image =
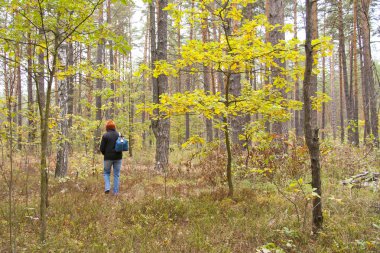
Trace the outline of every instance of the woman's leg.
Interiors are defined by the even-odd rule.
[[[104,160],[104,171],[103,175],[104,173],[105,189],[105,193],[108,193],[110,189],[110,182],[111,166],[113,161],[111,160]]]
[[[119,179],[122,162],[122,159],[119,160],[115,160],[114,159],[113,164],[114,182],[113,193],[116,194],[119,192]]]

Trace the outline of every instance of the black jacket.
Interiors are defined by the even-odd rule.
[[[107,134],[106,132],[102,137],[100,148],[100,150],[104,156],[104,160],[118,160],[122,159],[122,152],[116,152],[115,149],[115,145],[117,140],[119,136],[119,133],[115,130],[107,130]]]

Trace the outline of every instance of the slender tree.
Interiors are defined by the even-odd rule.
[[[318,129],[312,118],[311,97],[313,86],[313,81],[311,80],[314,61],[314,54],[312,44],[312,40],[315,27],[313,15],[313,9],[315,9],[316,1],[310,0],[306,0],[306,31],[305,52],[306,56],[305,65],[305,69],[303,85],[304,95],[304,130],[306,143],[309,150],[310,155],[312,179],[312,187],[318,196],[314,196],[313,201],[312,213],[313,229],[312,229],[315,234],[322,228],[323,219],[322,208],[322,199],[320,167],[320,154],[318,133]]]

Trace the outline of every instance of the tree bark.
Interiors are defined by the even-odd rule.
[[[342,0],[338,0],[338,21],[339,43],[339,48],[341,63],[342,73],[342,77],[344,92],[346,106],[347,118],[349,123],[352,119],[353,112],[352,109],[352,99],[350,95],[348,80],[347,67],[345,48],[345,37],[343,27],[343,11]],[[353,133],[349,128],[348,133],[348,140],[351,141],[352,137]],[[344,131],[344,127],[340,130]]]
[[[67,173],[68,159],[68,143],[66,139],[68,135],[68,121],[65,119],[68,113],[68,109],[69,93],[68,91],[69,87],[69,77],[64,80],[58,81],[59,85],[58,89],[59,93],[58,100],[58,105],[60,109],[60,118],[63,119],[58,122],[58,128],[60,132],[60,138],[57,147],[57,156],[56,161],[57,159],[55,170],[55,177],[65,177]],[[59,62],[66,62],[65,71],[68,67],[68,51],[67,45],[62,46],[59,52]]]
[[[34,130],[35,128],[33,117],[34,113],[33,86],[33,71],[32,67],[33,63],[33,56],[31,39],[30,38],[31,34],[29,32],[28,34],[27,57],[27,74],[28,72],[27,79],[27,83],[28,103],[28,128],[29,126],[28,140],[30,143],[34,140],[35,136]]]
[[[103,65],[104,44],[105,44],[104,38],[101,38],[98,43],[97,48],[97,56],[96,60],[97,68],[101,68]],[[96,120],[101,122],[102,118],[102,112],[101,108],[102,104],[102,99],[101,95],[97,95],[95,99],[96,101]],[[99,7],[99,12],[98,23],[100,27],[100,30],[103,23],[103,5],[102,3]],[[97,149],[98,147],[98,143],[100,139],[101,131],[99,127],[96,131],[95,136],[94,148]],[[103,78],[97,78],[96,81],[96,88],[98,91],[102,90],[103,86]]]
[[[376,145],[379,145],[378,124],[377,98],[375,88],[375,84],[373,76],[372,62],[370,40],[370,35],[369,12],[369,8],[371,1],[369,0],[362,0],[361,3],[360,14],[359,12],[360,18],[360,25],[362,29],[363,45],[363,75],[365,78],[365,82],[367,83],[366,87],[368,87],[368,94],[370,117],[370,123],[371,129],[374,139]]]
[[[336,113],[337,109],[336,106],[335,83],[335,70],[334,53],[332,53],[330,60],[330,94],[332,99],[331,104],[331,125],[334,141],[336,138],[336,127],[337,129],[336,122]]]
[[[113,44],[112,40],[110,40],[108,41],[109,49],[109,62],[110,70],[113,71],[114,69],[114,61]],[[107,111],[107,118],[111,119],[114,117],[115,113],[115,107],[114,105],[115,101],[114,96],[113,94],[110,98],[111,106]],[[107,22],[110,26],[111,22],[111,0],[107,0]],[[112,80],[110,82],[110,86],[111,90],[115,92],[115,85],[113,77]]]
[[[353,75],[353,109],[353,120],[352,124],[353,130],[353,137],[352,141],[355,146],[359,146],[359,127],[358,129],[359,111],[358,81],[357,66],[357,0],[353,0],[353,10],[354,14],[353,17],[354,25],[353,23],[352,45],[352,51],[353,63],[352,67]]]
[[[343,96],[344,90],[344,83],[343,70],[342,55],[340,51],[338,55],[339,61],[339,75],[340,93],[340,128],[341,132],[340,137],[342,145],[343,144],[345,139],[345,134],[344,115],[344,94]]]
[[[315,3],[312,4],[312,10],[311,17],[313,20],[313,24],[312,22],[313,27],[312,36],[312,40],[318,39],[319,36],[318,31],[318,2],[319,1],[315,0]],[[311,96],[315,97],[316,95],[318,85],[318,81],[317,74],[316,74],[311,73],[311,91],[310,96]],[[312,117],[311,115],[312,124],[316,127],[318,126],[318,115],[317,110],[312,110],[311,113]],[[313,64],[318,65],[318,62]],[[317,52],[313,52],[314,55]]]
[[[294,111],[295,123],[295,129],[296,135],[297,137],[301,137],[303,134],[303,122],[301,122],[301,118],[300,114],[301,114],[304,112],[297,110]],[[297,23],[297,14],[298,4],[297,0],[294,0],[293,5],[294,26],[294,38],[297,38],[297,32],[298,28]],[[297,80],[295,82],[295,100],[303,102],[302,101],[300,94],[299,80],[297,76]],[[298,48],[299,47],[295,48],[298,49]]]
[[[232,127],[231,139],[233,144],[238,145],[239,148],[243,148],[244,140],[239,140],[239,135],[244,134],[244,128],[249,121],[249,115],[240,115],[238,116],[231,116],[230,119],[231,129]],[[229,94],[233,95],[236,98],[240,96],[242,88],[241,81],[241,73],[230,73],[228,83]],[[233,36],[233,31],[238,29],[238,25],[237,21],[228,18],[228,23],[226,32],[226,36]],[[231,50],[231,48],[228,49]]]
[[[269,12],[268,10],[269,15],[268,20],[272,25],[280,25],[280,26],[269,32],[269,42],[273,45],[279,44],[280,40],[285,40],[285,34],[281,30],[284,24],[284,16],[285,4],[283,0],[269,0],[269,6],[268,4]],[[271,67],[272,83],[278,77],[283,78],[280,68],[285,68],[285,63],[281,62],[280,59],[275,58],[274,61],[279,67]],[[286,135],[287,133],[286,123],[282,122],[274,122],[272,126],[272,131],[279,135]],[[284,88],[280,88],[274,87],[279,90],[284,98],[286,98],[286,94]]]
[[[322,103],[322,124],[321,129],[322,127],[322,132],[321,137],[323,141],[325,139],[326,123],[326,103]],[[325,93],[326,93],[326,59],[324,56],[322,59],[322,92]]]
[[[18,149],[20,149],[21,151],[22,146],[21,144],[22,140],[22,136],[21,132],[22,126],[22,87],[21,82],[22,84],[21,75],[21,63],[18,63],[16,68],[17,76],[17,117],[18,139],[17,143]],[[16,56],[18,59],[18,61],[21,61],[21,56],[22,54],[20,45],[17,45],[16,50]]]
[[[154,67],[155,60],[167,60],[167,47],[168,43],[167,38],[167,11],[163,11],[167,4],[167,0],[158,1],[157,42],[157,48],[155,41],[156,32],[155,31],[155,9],[154,4],[152,1],[150,10],[151,16],[151,33],[152,63]],[[158,118],[152,120],[152,129],[156,139],[155,169],[159,171],[165,171],[168,165],[170,136],[170,120],[167,118]],[[152,77],[153,87],[153,103],[160,103],[160,95],[165,94],[168,90],[168,77],[162,74],[156,78]],[[156,116],[158,116],[160,112],[156,111]]]
[[[210,94],[210,83],[211,75],[210,77],[211,69],[209,66],[203,65],[203,74],[204,86],[204,90],[206,94]],[[212,142],[213,140],[213,132],[212,119],[209,119],[205,118],[206,128],[206,138],[207,142]],[[207,44],[208,40],[208,23],[207,18],[203,18],[205,19],[202,19],[202,42]]]
[[[312,220],[313,222],[313,233],[317,234],[322,227],[323,220],[322,207],[321,175],[320,174],[320,154],[318,134],[318,129],[314,123],[313,125],[311,102],[312,86],[313,84],[311,79],[314,59],[313,49],[311,43],[313,37],[315,26],[313,23],[316,21],[312,18],[312,13],[314,8],[313,5],[316,5],[316,1],[310,0],[306,0],[306,32],[305,51],[306,57],[304,79],[303,83],[304,89],[304,110],[305,124],[304,122],[305,139],[309,150],[311,163],[312,181],[312,187],[319,196],[313,198]]]
[[[359,32],[359,36],[358,40],[359,44],[359,50],[360,64],[361,74],[362,92],[363,112],[365,121],[364,126],[363,143],[366,143],[366,139],[370,136],[371,132],[370,119],[369,104],[368,95],[369,97],[368,90],[368,85],[367,81],[368,77],[366,76],[364,67],[363,50],[363,44],[362,39],[363,35],[363,31],[364,30],[359,27],[358,28]]]

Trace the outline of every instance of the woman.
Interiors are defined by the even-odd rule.
[[[116,130],[115,123],[111,120],[106,121],[106,133],[102,137],[100,148],[100,150],[104,156],[104,172],[105,190],[105,194],[109,194],[110,190],[110,181],[111,167],[113,167],[114,182],[113,189],[113,195],[117,195],[119,191],[119,181],[120,171],[122,163],[122,152],[115,152],[115,144],[120,134]]]

